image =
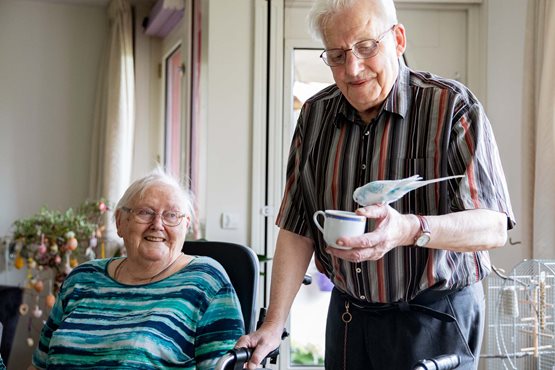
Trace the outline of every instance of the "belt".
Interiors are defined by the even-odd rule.
[[[350,302],[351,307],[367,312],[376,313],[383,313],[393,311],[409,312],[410,311],[423,313],[444,322],[452,322],[456,321],[455,317],[447,313],[436,310],[427,306],[461,290],[460,287],[459,289],[443,290],[426,290],[410,301],[402,301],[391,303],[369,303],[354,299],[354,298],[344,293],[337,291],[344,299]]]

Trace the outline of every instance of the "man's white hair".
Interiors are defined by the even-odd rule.
[[[385,25],[389,24],[393,25],[398,23],[395,6],[393,0],[315,0],[315,1],[308,15],[308,24],[311,35],[317,40],[324,41],[324,32],[330,18],[339,11],[350,8],[360,1],[374,2],[376,9],[375,18],[381,20]]]

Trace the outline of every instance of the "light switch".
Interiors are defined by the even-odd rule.
[[[236,213],[233,213],[225,212],[221,214],[221,225],[222,229],[235,229],[239,228],[239,215]]]

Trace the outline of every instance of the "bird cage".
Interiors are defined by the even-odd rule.
[[[487,350],[481,357],[486,363],[487,370],[555,370],[555,335],[554,328],[555,306],[554,290],[555,282],[555,260],[524,260],[514,267],[510,273],[506,274],[494,268],[495,274],[491,274],[487,279],[487,320],[486,324]]]

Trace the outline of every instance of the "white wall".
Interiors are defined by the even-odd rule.
[[[14,219],[34,213],[44,204],[54,208],[64,208],[78,204],[87,196],[92,118],[98,65],[102,46],[106,35],[107,23],[103,10],[95,7],[81,7],[26,1],[0,0],[0,130],[0,156],[2,163],[0,167],[0,197],[3,210],[0,214],[0,235],[5,235]]]
[[[207,77],[207,99],[206,104],[207,116],[206,139],[206,239],[223,240],[248,244],[250,232],[250,178],[251,170],[252,102],[253,38],[253,0],[209,0],[208,17],[207,33],[207,64],[205,72]],[[220,218],[223,211],[238,215],[239,225],[238,229],[225,230],[221,228]]]
[[[504,248],[492,251],[491,255],[492,263],[509,271],[522,259],[531,258],[531,246],[528,241],[531,231],[526,221],[530,210],[530,205],[525,200],[526,181],[524,168],[531,165],[524,162],[524,152],[528,149],[523,138],[523,116],[522,112],[524,68],[524,44],[525,26],[528,0],[487,0],[488,25],[487,56],[487,113],[493,127],[505,172],[517,225],[509,234],[510,240],[522,243],[514,245],[507,244]]]
[[[34,215],[44,204],[53,209],[63,210],[73,206],[77,206],[87,198],[93,112],[98,65],[107,30],[107,21],[104,9],[96,7],[63,5],[33,1],[0,0],[0,179],[0,203],[2,207],[0,214],[0,236],[8,235],[13,220]],[[21,317],[10,361],[10,369],[25,369],[29,363],[32,350],[26,344],[28,317]],[[0,284],[17,284],[23,281],[23,274],[7,273],[0,267]],[[35,319],[34,327],[40,330],[40,323]]]

